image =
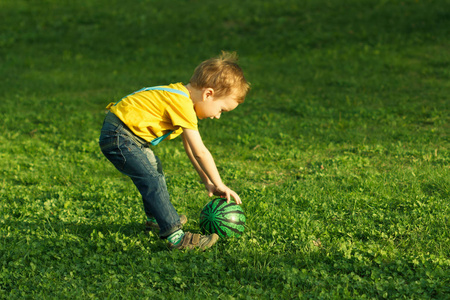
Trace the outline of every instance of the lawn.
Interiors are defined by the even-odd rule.
[[[129,2],[98,0],[1,0],[0,11],[0,299],[283,299],[302,298],[325,299],[449,299],[450,295],[450,2],[443,0],[372,0],[186,1],[142,0]],[[225,183],[241,195],[248,225],[241,238],[222,239],[209,251],[169,251],[165,242],[154,233],[145,233],[142,200],[130,180],[116,171],[100,152],[98,139],[107,104],[143,87],[180,82],[187,83],[197,63],[219,54],[221,50],[238,51],[241,66],[253,87],[244,104],[216,120],[200,120],[200,131],[217,164]],[[162,143],[154,149],[163,162],[172,201],[179,212],[189,216],[184,229],[199,233],[199,213],[209,199],[183,149],[181,138]]]

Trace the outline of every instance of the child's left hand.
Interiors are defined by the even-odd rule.
[[[226,186],[224,185],[220,187],[217,187],[212,184],[208,183],[205,186],[208,192],[208,196],[210,197],[214,195],[219,196],[226,199],[227,203],[229,203],[232,197],[235,201],[237,205],[242,204],[241,198],[237,195],[238,194]]]
[[[215,188],[214,184],[210,183],[205,183],[206,190],[208,191],[208,195],[209,197],[213,196],[216,189]]]

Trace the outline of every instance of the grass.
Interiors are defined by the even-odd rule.
[[[4,1],[0,2],[0,130],[0,299],[39,298],[125,298],[250,299],[293,298],[356,299],[365,298],[444,299],[450,297],[449,188],[450,184],[449,97],[450,92],[449,7],[447,1],[289,1],[137,1],[125,4],[118,1]],[[199,123],[202,136],[215,157],[224,181],[241,195],[247,219],[246,233],[239,239],[221,240],[215,248],[205,252],[170,252],[156,235],[143,232],[144,215],[140,198],[131,182],[117,172],[100,153],[97,142],[106,104],[142,87],[188,80],[196,64],[223,50],[236,50],[253,89],[244,104],[218,121],[206,120]],[[189,215],[188,230],[198,232],[198,214],[208,198],[183,151],[180,139],[160,144],[155,150],[163,162],[172,199],[179,212]]]

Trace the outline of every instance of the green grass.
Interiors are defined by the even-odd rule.
[[[450,299],[450,125],[450,18],[448,1],[355,1],[161,1],[68,1],[4,0],[0,2],[0,266],[0,298],[13,299],[69,298],[120,299],[212,299],[369,298]],[[253,89],[244,104],[217,120],[200,121],[200,132],[215,158],[225,182],[242,196],[248,228],[240,239],[220,240],[217,246],[205,252],[170,252],[156,234],[143,232],[143,205],[131,181],[117,172],[101,154],[97,142],[106,104],[142,87],[188,80],[197,63],[219,54],[221,50],[236,50]],[[155,150],[163,162],[173,203],[180,213],[188,214],[187,230],[197,232],[200,210],[209,199],[183,151],[180,139],[159,145]]]

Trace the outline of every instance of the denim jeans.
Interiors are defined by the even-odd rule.
[[[106,158],[122,173],[130,177],[142,196],[145,212],[148,217],[155,217],[160,229],[159,237],[164,238],[181,228],[180,218],[172,204],[168,193],[164,174],[162,170],[161,162],[145,142],[132,133],[129,128],[112,113],[108,113],[102,128],[99,143],[101,149]]]

